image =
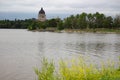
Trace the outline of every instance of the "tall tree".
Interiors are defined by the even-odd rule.
[[[120,13],[118,16],[117,14],[114,20],[114,28],[119,28],[120,30]]]
[[[82,13],[79,17],[79,21],[80,29],[85,29],[87,26],[87,14],[86,13]]]

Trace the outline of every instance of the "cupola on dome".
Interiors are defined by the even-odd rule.
[[[39,14],[45,14],[45,12],[42,7],[41,10],[40,9]]]

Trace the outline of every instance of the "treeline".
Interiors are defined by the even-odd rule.
[[[28,29],[32,30],[37,29],[46,29],[47,27],[51,27],[56,28],[58,24],[61,20],[60,18],[51,19],[44,21],[46,22],[41,22],[37,20],[34,18],[30,19],[20,20],[19,19],[11,20],[6,19],[4,20],[0,20],[0,28],[4,28],[15,29]]]
[[[78,14],[74,16],[75,15],[71,15],[71,16],[66,18],[65,20],[64,18],[63,24],[64,28],[77,29],[90,29],[103,28],[116,29],[120,29],[120,15],[116,15],[116,16],[117,17],[113,18],[110,16],[105,16],[105,15],[98,12],[97,12],[93,14],[89,13],[89,14],[86,13]]]
[[[17,19],[13,20],[9,20],[5,19],[6,20],[0,20],[0,28],[4,28],[15,29],[27,29],[31,22],[32,23],[33,23],[33,19],[29,19],[21,20]]]
[[[26,29],[28,28],[30,30],[41,29],[45,29],[50,27],[51,29],[51,27],[59,30],[66,29],[95,29],[100,28],[115,29],[120,29],[120,14],[115,16],[113,19],[111,16],[105,16],[104,14],[97,12],[93,14],[91,13],[83,13],[75,15],[72,15],[68,17],[63,20],[62,20],[59,18],[55,18],[47,20],[44,22],[37,21],[36,19],[30,19],[20,20],[16,20],[16,19],[12,21],[8,20],[0,20],[0,28],[13,28],[22,29]]]

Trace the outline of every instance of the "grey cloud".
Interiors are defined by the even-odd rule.
[[[39,7],[44,7],[47,13],[78,13],[83,11],[84,12],[95,12],[97,11],[109,14],[115,14],[120,13],[120,4],[119,6],[120,0],[47,0],[49,1],[45,0],[0,0],[0,12],[6,12],[4,11],[13,12],[11,11],[18,12],[24,12],[26,11],[31,12],[35,11],[33,12],[37,11],[36,12],[41,8]]]

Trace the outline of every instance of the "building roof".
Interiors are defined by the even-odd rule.
[[[45,14],[45,12],[42,7],[41,10],[40,9],[39,14]]]

